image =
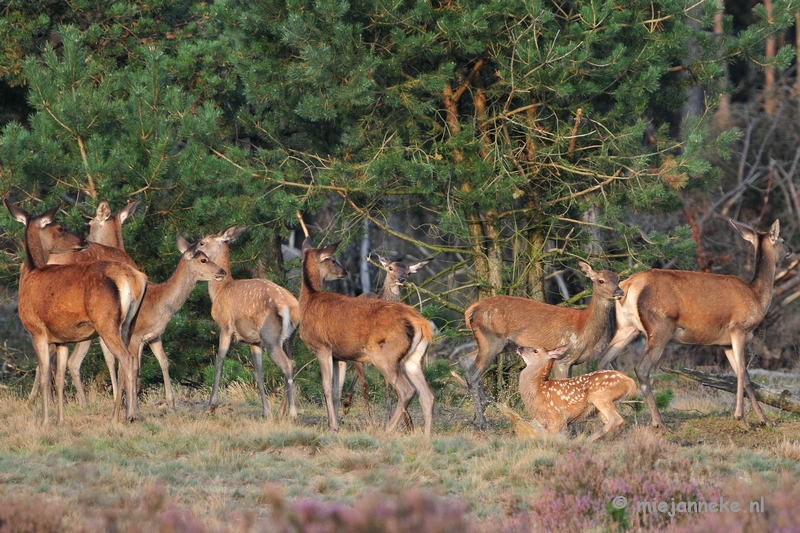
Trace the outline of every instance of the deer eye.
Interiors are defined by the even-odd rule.
[[[207,260],[206,259],[201,259],[201,263],[205,263],[203,264],[207,263]]]
[[[605,282],[605,280],[601,279],[600,279],[597,281],[601,284],[604,284]]]

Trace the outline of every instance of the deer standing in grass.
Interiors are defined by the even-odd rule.
[[[49,255],[48,264],[68,264],[92,261],[117,261],[138,268],[129,255],[125,252],[122,234],[122,225],[136,209],[140,201],[134,201],[121,210],[112,213],[107,200],[101,200],[97,207],[95,217],[89,221],[90,230],[87,239],[88,245],[85,250]],[[85,408],[87,404],[86,396],[80,374],[80,367],[91,346],[91,340],[75,344],[67,363],[81,408]],[[119,392],[115,368],[115,357],[100,339],[101,348],[108,369],[114,396]],[[39,367],[35,370],[37,378],[28,400],[31,404],[36,398],[40,390],[38,383]]]
[[[624,400],[636,391],[635,381],[620,372],[609,370],[600,370],[576,377],[565,379],[548,379],[555,361],[566,355],[568,346],[562,346],[550,351],[540,348],[518,346],[517,351],[527,365],[519,375],[519,387],[521,398],[531,416],[549,433],[557,434],[563,431],[568,425],[582,420],[592,413],[595,408],[604,425],[590,439],[594,441],[621,429],[624,424],[624,420],[615,408],[615,402]]]
[[[368,292],[362,294],[358,297],[377,299],[393,302],[401,302],[401,289],[404,285],[409,275],[416,273],[427,265],[431,260],[430,258],[407,264],[399,261],[390,261],[382,256],[378,255],[379,261],[385,270],[386,276],[380,293]],[[362,363],[354,362],[355,375],[343,397],[342,403],[343,413],[348,414],[352,402],[352,398],[355,387],[360,380],[362,387],[362,392],[368,417],[371,418],[371,411],[369,401],[369,386],[365,376]],[[392,402],[388,383],[386,383],[387,412],[390,417],[392,410]]]
[[[737,377],[737,390],[734,417],[743,429],[749,429],[743,413],[743,390],[747,391],[760,425],[766,425],[768,421],[756,399],[746,367],[745,354],[746,342],[765,316],[771,303],[776,266],[788,253],[779,235],[780,225],[776,219],[768,233],[758,232],[743,224],[731,221],[741,236],[755,247],[755,270],[753,279],[749,284],[735,276],[675,270],[649,270],[635,274],[620,284],[626,296],[616,303],[616,333],[601,358],[600,368],[606,368],[621,350],[642,332],[646,337],[646,349],[634,368],[652,416],[652,426],[661,429],[666,429],[656,405],[649,377],[669,341],[689,345],[716,345],[724,347],[725,354]]]
[[[63,403],[68,343],[85,341],[99,336],[119,361],[120,377],[124,377],[127,384],[127,420],[135,420],[134,360],[127,347],[130,325],[145,293],[146,276],[131,266],[119,262],[99,261],[59,265],[47,265],[51,253],[77,251],[86,248],[85,240],[68,232],[54,218],[59,206],[54,207],[39,216],[33,216],[4,197],[4,203],[14,219],[25,225],[25,258],[21,270],[18,300],[18,310],[21,322],[31,336],[40,371],[39,381],[43,405],[42,424],[49,424],[50,380],[49,344],[56,344],[58,404],[58,423],[64,423]],[[121,412],[122,394],[117,394],[112,419],[116,422]]]
[[[328,425],[331,430],[338,430],[339,382],[343,378],[342,365],[334,372],[334,361],[351,361],[374,364],[397,393],[399,400],[394,412],[386,426],[386,432],[395,428],[415,393],[419,396],[424,418],[424,435],[431,435],[434,399],[422,371],[422,360],[434,335],[430,322],[409,306],[401,303],[365,298],[355,298],[322,290],[323,281],[343,278],[347,273],[333,256],[339,242],[320,248],[313,248],[310,237],[303,242],[303,254],[300,301],[301,321],[301,338],[316,356],[320,365],[322,380],[328,415]]]
[[[191,292],[199,281],[223,281],[228,273],[216,264],[204,253],[197,250],[197,244],[190,244],[182,236],[176,235],[177,245],[181,255],[175,270],[168,280],[162,283],[148,283],[146,291],[137,315],[132,324],[129,347],[131,352],[136,358],[137,375],[140,368],[142,355],[145,344],[149,346],[161,367],[167,403],[174,409],[175,401],[168,370],[169,362],[163,347],[161,336],[174,315],[183,305]]]
[[[555,367],[556,377],[567,377],[573,364],[586,352],[590,351],[606,332],[615,300],[623,296],[617,275],[609,270],[594,271],[589,264],[579,261],[580,269],[593,283],[593,294],[589,306],[582,310],[551,305],[521,297],[497,296],[484,299],[469,306],[465,313],[466,325],[471,329],[478,346],[476,350],[462,357],[461,361],[476,408],[476,423],[482,428],[489,428],[483,412],[487,404],[486,395],[479,383],[481,377],[494,359],[508,344],[513,343],[519,346],[540,346],[551,349],[563,345],[569,346],[565,355]]]
[[[297,417],[294,390],[292,356],[295,333],[300,321],[299,302],[288,290],[265,279],[233,280],[230,271],[229,244],[235,241],[246,228],[231,226],[221,232],[204,237],[196,247],[227,272],[223,280],[209,281],[209,292],[212,302],[212,317],[220,328],[219,348],[215,363],[215,374],[209,406],[213,410],[218,404],[219,385],[225,357],[233,340],[244,342],[249,346],[253,360],[255,378],[262,402],[262,416],[266,418],[270,415],[264,384],[262,345],[267,349],[272,359],[282,369],[286,398],[291,418]]]

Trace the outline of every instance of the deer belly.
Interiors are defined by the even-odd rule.
[[[672,341],[680,344],[693,345],[731,345],[730,333],[726,327],[696,327],[692,328],[686,327],[678,327],[673,335]]]

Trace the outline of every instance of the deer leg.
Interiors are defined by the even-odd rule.
[[[754,390],[747,369],[745,355],[746,335],[742,333],[736,332],[732,337],[732,348],[734,352],[739,354],[736,357],[741,371],[741,375],[737,374],[737,381],[741,380],[744,388],[750,398],[753,410],[761,426],[769,425],[770,421],[765,415],[761,407],[756,398]]]
[[[398,403],[392,416],[386,426],[385,430],[389,432],[395,429],[400,420],[403,416],[403,413],[413,397],[415,392],[413,385],[409,382],[403,374],[398,365],[389,375],[385,375],[387,381],[393,385],[398,396]]]
[[[403,364],[406,375],[416,390],[423,411],[424,427],[424,435],[430,439],[432,426],[434,396],[429,387],[423,373],[421,362],[427,350],[427,342],[424,341],[419,343],[413,351],[403,360]],[[408,414],[404,408],[404,412],[409,419]]]
[[[485,409],[489,402],[486,394],[480,384],[480,380],[489,364],[504,346],[497,342],[493,343],[489,343],[481,336],[479,341],[479,335],[476,333],[475,337],[478,342],[478,349],[470,353],[463,356],[460,361],[464,369],[467,382],[475,407],[475,421],[478,427],[485,430],[489,428],[489,424],[484,415]]]
[[[211,396],[209,402],[209,409],[213,411],[218,405],[219,386],[225,358],[230,346],[232,338],[232,334],[228,331],[222,330],[220,333],[219,346],[215,362],[215,373]]]
[[[49,423],[49,405],[51,398],[50,363],[50,359],[49,344],[44,336],[40,338],[33,337],[33,347],[38,359],[39,379],[38,384],[40,388],[40,394],[42,398],[42,426],[47,426]]]
[[[82,409],[87,408],[87,401],[80,373],[80,367],[91,346],[91,341],[83,341],[85,342],[76,343],[72,352],[68,359],[67,364],[74,385],[76,390],[76,396]]]
[[[293,375],[293,363],[292,354],[297,331],[296,327],[284,342],[282,348],[287,359],[291,364],[288,383],[285,382],[285,389],[291,392],[291,397],[289,401],[289,414],[291,418],[296,418],[297,414],[295,397],[296,397]]]
[[[56,383],[58,403],[57,407],[58,409],[58,425],[64,424],[64,398],[65,380],[67,365],[67,360],[69,353],[69,349],[67,345],[57,345],[56,350],[56,359],[57,363],[56,368]]]
[[[296,419],[297,415],[295,402],[292,361],[283,350],[282,346],[276,343],[264,342],[274,338],[267,335],[262,334],[261,339],[267,349],[270,356],[282,372],[284,383],[284,391],[288,406],[289,416]]]
[[[101,348],[109,373],[109,377],[111,382],[113,395],[116,397],[118,393],[122,393],[119,390],[119,384],[116,376],[115,369],[116,365],[115,360],[115,356],[105,343],[102,338],[99,339]]]
[[[617,331],[606,349],[598,356],[600,360],[598,364],[598,369],[607,369],[619,353],[631,342],[637,337],[640,332],[636,327],[631,325],[622,327],[618,326]]]
[[[137,400],[136,381],[138,377],[138,368],[137,359],[130,352],[120,336],[112,333],[105,336],[105,343],[110,350],[119,361],[119,386],[118,393],[115,397],[115,403],[114,412],[112,416],[114,422],[118,421],[121,413],[122,393],[123,384],[126,395],[126,420],[130,422],[136,420]]]
[[[40,372],[38,363],[35,372],[34,383],[30,393],[27,401],[29,405],[32,405],[38,397],[40,393]],[[55,344],[49,344],[48,347],[49,359],[49,363],[47,363],[51,365],[51,372],[55,367]]]
[[[593,403],[598,411],[598,416],[604,424],[590,439],[593,442],[620,429],[624,426],[624,420],[615,407],[613,401],[602,399],[596,399]]]
[[[271,412],[269,408],[264,383],[263,358],[263,352],[260,345],[253,344],[249,345],[253,362],[254,370],[254,376],[261,399],[262,407],[262,417],[266,419],[271,419]]]
[[[341,401],[341,396],[345,378],[346,366],[346,361],[334,360],[332,379],[332,401],[335,414],[338,422],[338,411]]]
[[[165,391],[165,395],[167,403],[174,411],[175,407],[175,401],[173,392],[171,386],[171,380],[169,374],[169,361],[163,347],[162,339],[159,337],[149,343],[149,347],[157,359],[161,368]],[[138,349],[132,352],[138,356],[140,369],[144,344],[138,341]]]
[[[333,405],[333,383],[334,363],[331,351],[326,349],[320,349],[315,352],[320,366],[322,387],[325,399],[328,416],[328,425],[330,430],[334,431],[338,431],[338,423],[337,414]]]
[[[639,380],[640,386],[644,395],[651,414],[651,425],[656,428],[663,429],[667,429],[661,417],[656,405],[649,376],[652,369],[660,359],[667,344],[671,338],[674,330],[674,327],[660,325],[653,329],[653,334],[646,330],[647,340],[647,345],[642,359],[635,367],[635,372]]]

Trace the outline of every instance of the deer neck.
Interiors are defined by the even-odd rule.
[[[174,314],[185,302],[191,292],[196,285],[196,280],[188,273],[188,267],[185,263],[185,259],[181,256],[179,263],[172,275],[164,282],[160,284],[148,286],[146,295],[152,293],[158,294],[158,301],[161,306],[168,308],[170,313]]]
[[[302,273],[301,280],[300,303],[302,308],[312,295],[322,290],[322,276],[319,267],[310,252],[304,252],[302,260]]]
[[[585,316],[587,316],[586,322],[582,330],[583,334],[583,338],[588,347],[592,347],[603,335],[608,325],[610,314],[614,307],[614,300],[599,296],[595,290],[586,311]]]
[[[378,297],[382,300],[394,302],[401,302],[400,287],[395,283],[384,283],[381,292]]]
[[[221,268],[225,270],[226,274],[224,279],[220,281],[212,280],[208,282],[209,294],[213,303],[220,292],[229,284],[233,281],[230,267],[229,250],[227,245],[222,248],[220,253],[215,257],[209,258]]]
[[[43,247],[40,239],[36,232],[30,231],[26,231],[24,247],[25,257],[23,265],[23,271],[31,271],[39,267],[47,265],[50,255]]]
[[[538,365],[528,365],[520,374],[520,389],[526,397],[527,402],[532,403],[535,401],[539,393],[547,383],[555,361],[554,359],[549,359]]]
[[[760,304],[763,314],[769,308],[773,294],[773,290],[776,267],[776,253],[772,244],[768,242],[769,237],[765,235],[761,238],[756,252],[754,277],[750,284]]]

